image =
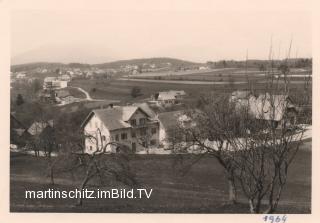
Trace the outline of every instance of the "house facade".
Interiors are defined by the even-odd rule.
[[[156,101],[158,105],[166,106],[176,104],[180,102],[186,94],[185,91],[181,90],[169,90],[171,91],[159,92],[157,93],[152,96],[152,99]]]
[[[68,81],[57,79],[59,78],[53,77],[47,77],[44,79],[43,88],[45,90],[52,90],[66,88],[68,85]]]
[[[90,154],[101,148],[105,148],[107,152],[114,153],[118,152],[119,145],[127,147],[132,153],[150,149],[158,148],[159,144],[159,122],[153,114],[142,106],[130,105],[132,106],[111,106],[105,109],[100,109],[94,110],[90,113],[82,124],[83,131],[85,136],[85,152]]]
[[[247,107],[251,115],[257,119],[263,121],[269,122],[278,127],[282,127],[290,125],[295,125],[297,120],[297,115],[298,113],[297,108],[294,104],[292,99],[287,95],[272,95],[268,93],[260,94],[256,96],[247,91],[236,91],[238,92],[233,92],[230,98],[231,102],[235,103],[237,109],[244,108],[242,107]]]

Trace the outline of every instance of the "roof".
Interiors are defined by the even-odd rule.
[[[177,96],[181,96],[186,95],[185,91],[181,90],[171,90],[169,91],[159,92],[158,95],[157,100],[172,100],[176,99]]]
[[[156,116],[156,114],[150,107],[147,103],[134,103],[133,106],[137,106],[138,107],[143,111],[151,118],[155,118]]]
[[[144,113],[150,118],[152,118],[150,111],[146,109],[146,105],[141,105],[137,106],[115,106],[111,108],[101,109],[96,109],[91,112],[82,124],[81,126],[84,127],[89,120],[90,120],[93,115],[96,115],[104,124],[110,131],[118,129],[129,128],[131,128],[131,125],[127,122],[137,110],[139,110]]]
[[[10,117],[10,127],[14,129],[25,129],[25,127],[11,112]]]
[[[52,127],[53,127],[53,121],[51,120],[47,121],[49,122],[42,121],[38,122],[34,122],[28,129],[27,131],[32,135],[37,135],[41,134],[44,129],[49,126]]]
[[[163,127],[167,130],[171,129],[177,126],[178,124],[179,117],[185,113],[182,111],[172,111],[170,112],[159,113],[158,118]]]
[[[46,77],[44,80],[44,82],[48,82],[55,81],[58,79],[55,77]]]
[[[232,92],[232,98],[235,99],[243,99],[248,98],[251,93],[250,91],[244,90],[240,90]]]
[[[253,96],[251,96],[246,100],[242,100],[237,102],[239,107],[237,108],[244,106],[249,106],[249,110],[254,117],[258,119],[269,120],[279,121],[282,120],[287,108],[295,108],[291,100],[288,96],[289,95],[275,95],[265,94],[261,94],[257,97]]]

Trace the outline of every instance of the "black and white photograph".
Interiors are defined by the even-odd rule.
[[[313,87],[313,12],[306,10],[292,10],[274,5],[265,10],[221,7],[218,3],[193,7],[202,2],[190,1],[187,8],[174,0],[172,5],[144,7],[137,1],[109,8],[106,0],[105,7],[97,8],[56,6],[52,8],[22,7],[10,10],[10,73],[1,75],[10,77],[10,129],[10,147],[1,150],[9,150],[9,210],[10,214],[25,213],[138,213],[169,214],[261,214],[260,222],[290,222],[289,214],[313,214],[313,210],[312,127]]]

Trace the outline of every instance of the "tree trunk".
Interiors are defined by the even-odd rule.
[[[234,178],[228,178],[229,190],[229,200],[232,204],[236,204],[237,203],[236,188],[234,180]]]
[[[83,188],[84,189],[88,182],[94,174],[90,175],[90,170],[88,170],[86,176],[83,181],[81,185],[79,190],[82,192]],[[79,198],[78,196],[78,199],[77,206],[81,206],[83,202],[83,199],[81,195]]]
[[[253,199],[249,199],[250,213],[256,213],[256,210]]]
[[[54,177],[53,168],[51,165],[50,170],[50,174],[51,184],[54,185]]]

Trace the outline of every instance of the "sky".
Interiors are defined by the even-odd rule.
[[[312,31],[311,14],[303,11],[286,11],[282,10],[274,11],[242,11],[226,10],[222,11],[208,10],[129,10],[125,9],[109,10],[87,10],[83,9],[77,10],[49,10],[14,10],[11,14],[11,63],[16,64],[41,61],[54,62],[63,62],[100,63],[123,59],[158,57],[170,57],[198,62],[214,61],[226,59],[245,60],[247,50],[249,59],[268,59],[270,46],[272,45],[274,58],[285,58],[292,39],[291,57],[312,57]]]

